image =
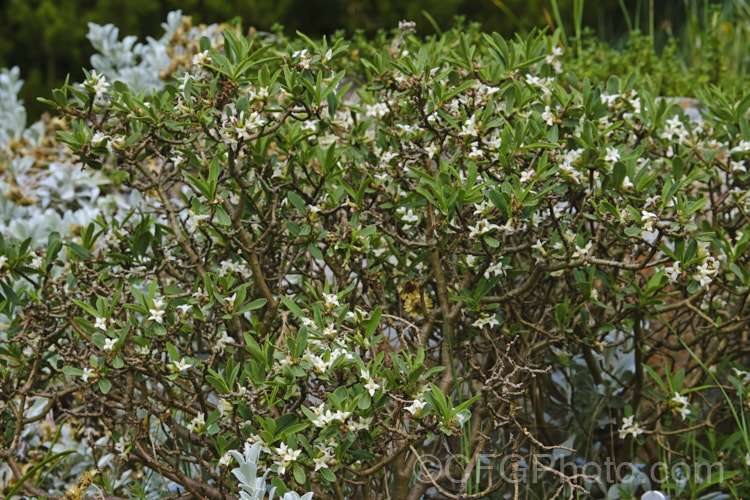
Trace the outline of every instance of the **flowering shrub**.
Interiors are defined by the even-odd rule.
[[[44,250],[31,254],[28,241],[1,240],[3,308],[11,323],[0,342],[5,433],[0,458],[28,494],[43,496],[44,477],[26,475],[25,431],[44,419],[53,428],[62,414],[99,437],[91,448],[101,467],[99,478],[81,475],[79,494],[92,484],[109,495],[121,494],[123,470],[141,479],[129,494],[146,497],[159,488],[203,498],[262,498],[267,481],[286,498],[479,498],[519,494],[518,477],[539,452],[578,461],[656,462],[662,450],[683,454],[700,441],[703,460],[717,456],[740,477],[747,475],[748,432],[719,413],[744,414],[734,401],[746,395],[742,334],[748,328],[748,209],[749,97],[706,91],[704,123],[690,122],[680,107],[659,98],[632,76],[597,86],[562,72],[552,39],[542,35],[511,41],[487,34],[475,45],[455,30],[427,42],[415,38],[406,22],[387,46],[349,51],[346,40],[294,40],[288,47],[262,35],[247,38],[231,30],[187,47],[166,83],[134,89],[100,65],[81,86],[65,85],[50,100],[67,123],[59,135],[77,161],[144,199],[127,217],[98,216],[73,240],[51,232]],[[522,486],[540,497],[608,492],[609,498],[625,498],[639,487],[611,485],[583,471],[548,467],[539,482]],[[670,476],[671,491],[744,493],[745,483],[681,482]],[[738,433],[730,444],[712,439],[716,424]],[[670,446],[666,438],[688,430],[693,437]],[[707,368],[714,367],[716,383],[702,385]]]

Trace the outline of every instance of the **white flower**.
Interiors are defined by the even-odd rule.
[[[121,135],[118,135],[110,138],[107,144],[107,149],[110,154],[114,154],[118,150],[123,149],[125,142],[125,137]]]
[[[734,172],[741,172],[746,173],[747,169],[743,160],[739,160],[741,161],[731,161],[731,171]]]
[[[692,275],[693,279],[694,279],[700,283],[700,287],[707,289],[713,280],[713,276],[717,273],[716,262],[712,257],[708,257],[704,263],[699,266],[696,273]]]
[[[384,103],[377,103],[372,105],[366,105],[365,108],[367,116],[372,116],[377,118],[381,118],[385,116],[389,111],[388,106]]]
[[[464,136],[477,136],[480,132],[479,128],[475,122],[477,116],[473,115],[464,122],[461,132],[459,132],[459,135]]]
[[[201,433],[205,425],[205,416],[203,412],[199,412],[195,418],[186,426],[189,431],[196,433]]]
[[[584,247],[579,247],[576,243],[576,248],[572,254],[572,258],[577,258],[582,257],[588,255],[591,249],[593,243],[592,240],[589,240]]]
[[[479,328],[481,328],[487,325],[492,326],[498,326],[499,324],[498,320],[496,319],[495,315],[488,315],[483,313],[481,318],[478,319],[472,323],[472,326]]]
[[[543,94],[548,95],[551,93],[551,89],[549,88],[553,81],[551,77],[542,78],[529,74],[525,75],[526,83],[531,86],[539,87]]]
[[[90,379],[88,378],[93,376],[95,372],[93,368],[84,368],[81,377],[85,383],[86,382]]]
[[[624,190],[629,190],[634,188],[634,184],[631,181],[628,176],[625,176],[622,181],[621,188]]]
[[[634,98],[628,100],[628,101],[631,105],[633,108],[633,113],[638,114],[642,113],[641,112],[641,103],[640,98],[636,97]]]
[[[117,341],[117,339],[107,338],[102,349],[106,351],[111,351],[114,347]]]
[[[540,254],[545,255],[546,255],[546,251],[544,249],[544,244],[540,241],[542,240],[537,239],[536,243],[530,246],[534,249],[537,250]]]
[[[582,173],[575,169],[570,162],[564,162],[560,164],[560,173],[564,176],[568,177],[576,184],[580,184],[582,177]]]
[[[317,472],[317,471],[322,468],[328,468],[328,466],[327,462],[330,457],[326,454],[324,454],[319,457],[313,458],[313,462],[315,465],[315,469],[313,470]]]
[[[177,361],[173,361],[172,364],[177,371],[181,372],[186,370],[193,366],[192,364],[188,363],[182,358],[179,362]]]
[[[338,333],[333,325],[325,325],[327,326],[323,329],[322,334],[326,337],[331,340],[335,339]]]
[[[426,402],[415,398],[410,406],[406,407],[405,409],[415,416],[419,416],[422,412],[422,411],[426,404]]]
[[[340,306],[337,295],[335,294],[325,294],[324,292],[323,296],[326,306],[329,309]]]
[[[186,227],[190,233],[194,232],[197,228],[201,226],[204,221],[210,218],[210,214],[197,214],[191,210],[189,210],[188,215],[186,222]]]
[[[302,450],[293,450],[286,445],[286,444],[282,442],[279,448],[275,450],[279,457],[285,460],[294,461],[300,456]]]
[[[312,364],[314,369],[317,373],[325,373],[334,361],[333,359],[329,359],[329,361],[325,361],[322,357],[315,354],[309,354],[309,360]]]
[[[127,454],[129,450],[129,442],[125,440],[125,439],[122,435],[115,444],[114,448],[118,452],[121,459],[123,460],[127,460]]]
[[[410,208],[406,214],[402,216],[402,220],[407,223],[415,223],[419,222],[420,219],[418,215],[414,214],[413,210],[411,209]]]
[[[202,66],[210,61],[210,55],[207,49],[194,55],[192,59],[192,64],[196,66]]]
[[[98,317],[95,321],[95,328],[101,329],[106,331],[107,327],[106,322],[106,318],[102,318]]]
[[[232,403],[223,398],[219,398],[216,404],[216,408],[220,411],[220,413],[224,418],[230,415],[233,409]]]
[[[366,382],[364,387],[369,393],[372,398],[376,391],[380,389],[380,385],[375,382],[369,375],[369,371],[365,370],[364,369],[362,377]]]
[[[293,450],[289,448],[286,444],[282,442],[279,448],[275,449],[278,459],[274,462],[278,467],[278,474],[283,475],[285,472],[287,467],[299,457],[302,451],[303,450]]]
[[[504,263],[500,260],[499,262],[491,264],[486,270],[484,274],[485,278],[489,279],[493,276],[505,276],[506,272],[505,271]]]
[[[619,435],[620,439],[625,439],[629,434],[634,438],[643,433],[644,429],[640,425],[639,423],[634,423],[634,415],[629,417],[623,417],[622,425],[619,431]]]
[[[532,169],[529,169],[522,171],[520,177],[520,181],[524,183],[528,182],[533,179],[535,175],[535,171]]]
[[[363,418],[365,417],[360,416],[358,422],[350,422],[347,426],[348,429],[354,432],[361,430],[369,430],[373,417]]]
[[[333,420],[338,420],[342,422],[342,423],[346,421],[346,420],[351,414],[351,412],[346,412],[341,410],[337,410],[333,415]]]
[[[221,466],[227,467],[231,464],[232,458],[232,457],[227,451],[221,458],[218,463]]]
[[[39,255],[36,255],[32,260],[30,264],[31,268],[43,270],[44,268],[44,262],[45,260],[43,256]]]
[[[229,336],[226,331],[223,331],[221,336],[218,338],[214,347],[218,352],[223,352],[226,347],[230,342],[234,342],[234,338]]]
[[[744,371],[733,367],[732,370],[734,371],[735,375],[738,379],[740,379],[743,384],[750,382],[750,372]]]
[[[98,146],[103,142],[108,139],[109,139],[109,136],[100,131],[96,131],[93,135],[92,137],[91,144],[94,146]]]
[[[309,329],[312,329],[317,328],[316,323],[311,319],[306,317],[301,319],[302,324]]]
[[[185,157],[178,150],[170,159],[176,168],[178,168],[181,166],[185,159]]]
[[[104,75],[98,74],[95,70],[90,73],[89,78],[84,83],[85,86],[89,87],[90,90],[94,92],[97,98],[102,96],[107,90],[110,86],[106,79]]]
[[[160,324],[163,324],[163,317],[165,313],[165,311],[158,309],[149,309],[150,316],[148,318],[149,321],[155,321]]]
[[[675,135],[681,143],[689,134],[684,125],[676,114],[675,116],[665,122],[667,126],[664,131],[661,135],[661,138],[668,139],[672,139]]]
[[[681,275],[682,271],[680,268],[680,261],[675,261],[672,266],[665,270],[665,274],[668,278],[671,283],[676,283]]]
[[[671,400],[671,401],[681,415],[682,420],[684,421],[686,416],[692,413],[688,407],[689,405],[687,397],[681,395],[676,391],[674,395]]]
[[[653,225],[657,218],[657,214],[644,210],[641,213],[642,220],[644,229],[647,231],[653,231]]]
[[[615,94],[611,95],[607,93],[602,93],[600,97],[602,104],[609,106],[607,107],[611,107],[620,96],[619,94]]]
[[[246,450],[252,445],[259,443],[261,451],[267,454],[271,454],[273,453],[271,449],[259,435],[255,434],[251,434],[247,439],[245,448]]]
[[[550,106],[545,106],[545,110],[542,114],[542,118],[546,123],[549,126],[553,126],[554,124],[555,115],[551,112]]]
[[[180,315],[184,315],[185,314],[191,309],[192,305],[190,304],[180,304],[182,305],[178,305],[177,308],[179,312]]]
[[[619,161],[620,157],[620,153],[617,149],[613,147],[609,147],[606,151],[607,151],[605,157],[605,161],[614,163],[615,162]]]
[[[474,227],[470,227],[470,232],[469,237],[472,237],[485,234],[493,230],[500,229],[500,227],[494,224],[489,223],[486,219],[480,219]]]

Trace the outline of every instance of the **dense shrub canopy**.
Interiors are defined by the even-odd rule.
[[[83,83],[57,89],[49,103],[61,113],[59,152],[104,177],[108,194],[126,193],[130,203],[108,208],[67,238],[53,231],[45,242],[3,240],[3,300],[9,326],[1,338],[5,435],[0,457],[14,483],[25,473],[27,441],[42,450],[62,417],[91,432],[89,447],[102,472],[95,484],[118,496],[130,474],[130,495],[157,496],[157,488],[208,498],[264,496],[265,475],[256,482],[256,464],[279,491],[313,492],[317,498],[483,498],[514,493],[518,476],[539,452],[574,461],[656,463],[667,436],[686,428],[701,433],[693,442],[710,440],[715,425],[734,425],[716,408],[735,408],[703,384],[708,366],[738,398],[744,396],[743,337],[748,325],[748,173],[750,96],[725,95],[718,87],[702,94],[707,113],[697,122],[631,74],[596,85],[564,70],[557,38],[536,34],[510,41],[496,35],[465,36],[455,30],[422,42],[405,22],[387,45],[299,38],[289,45],[267,34],[246,38],[231,29],[176,29],[163,62],[155,44],[130,61],[115,37],[99,32],[109,45]],[[587,473],[550,470],[527,490],[544,498],[616,488]],[[704,462],[724,453],[723,462],[735,468],[746,460],[747,434],[738,433],[734,448],[704,447]],[[692,487],[673,478],[675,496]],[[41,479],[25,491],[42,496]],[[12,164],[14,151],[6,147],[3,158]],[[152,72],[168,59],[169,72]],[[84,491],[92,479],[83,475],[79,486]],[[674,445],[684,454],[690,441]]]

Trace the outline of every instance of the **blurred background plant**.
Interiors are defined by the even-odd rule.
[[[724,88],[738,88],[746,81],[748,61],[748,44],[750,40],[750,5],[744,0],[709,1],[705,0],[686,0],[671,2],[656,2],[652,0],[619,1],[619,16],[627,32],[593,30],[583,15],[592,7],[583,0],[573,0],[570,18],[572,25],[566,22],[565,11],[557,0],[551,0],[554,23],[562,27],[561,34],[562,43],[573,50],[567,56],[568,69],[580,76],[588,76],[593,80],[603,81],[613,75],[633,72],[642,78],[648,79],[663,95],[694,97],[701,86],[709,84],[720,84]],[[659,16],[655,4],[661,5],[666,9]]]
[[[636,70],[662,76],[665,93],[692,95],[692,86],[725,78],[740,80],[746,74],[748,34],[750,30],[750,7],[745,0],[602,0],[595,2],[580,0],[415,0],[411,2],[350,0],[283,0],[272,2],[261,0],[210,1],[206,0],[101,0],[84,2],[69,0],[1,0],[0,5],[0,67],[19,66],[26,83],[20,94],[33,121],[45,110],[36,100],[36,96],[48,96],[50,89],[61,85],[67,73],[75,82],[84,79],[81,68],[90,66],[89,59],[94,52],[86,37],[89,23],[118,25],[122,35],[132,35],[142,39],[160,32],[160,24],[169,12],[178,8],[191,15],[195,24],[231,21],[259,30],[293,34],[297,29],[314,37],[342,30],[351,35],[359,30],[371,37],[381,28],[395,27],[401,19],[416,21],[418,32],[423,36],[453,26],[456,15],[466,21],[481,21],[484,32],[496,31],[507,37],[526,34],[533,28],[564,27],[563,41],[576,47],[576,70],[590,72],[591,76],[603,79],[633,64]]]

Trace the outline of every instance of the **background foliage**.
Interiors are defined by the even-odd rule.
[[[1,0],[0,5],[0,67],[19,66],[26,83],[20,95],[27,105],[30,117],[37,118],[45,108],[35,101],[37,96],[49,94],[48,89],[61,85],[67,73],[76,81],[82,79],[81,68],[89,66],[89,57],[93,52],[86,36],[89,21],[97,24],[116,23],[122,35],[134,35],[140,39],[160,33],[160,24],[169,11],[179,9],[192,16],[195,23],[212,23],[241,19],[243,26],[269,31],[277,24],[289,35],[298,30],[312,36],[320,36],[341,29],[351,33],[362,29],[370,35],[383,28],[394,28],[401,19],[416,21],[420,34],[434,33],[434,28],[422,13],[426,9],[442,30],[452,25],[454,16],[463,16],[469,21],[480,21],[487,32],[496,31],[507,37],[527,32],[532,28],[555,25],[553,3],[557,4],[564,26],[573,33],[575,4],[584,4],[578,0],[443,0],[418,0],[406,2],[395,0],[370,1],[364,0],[229,0],[225,1],[207,0],[86,0]],[[601,40],[611,45],[623,46],[629,28],[640,26],[645,32],[650,21],[649,12],[653,12],[654,39],[661,47],[670,35],[680,37],[691,45],[697,31],[710,24],[712,19],[706,14],[713,7],[720,11],[720,18],[725,21],[741,8],[742,0],[639,0],[624,2],[616,0],[588,2],[582,10],[582,25],[593,28]],[[622,9],[624,5],[628,13],[627,23]],[[722,23],[723,29],[732,31]]]

